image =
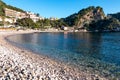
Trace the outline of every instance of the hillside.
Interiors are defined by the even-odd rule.
[[[62,21],[66,23],[68,26],[73,27],[74,27],[75,31],[76,29],[79,30],[84,29],[88,31],[120,31],[120,13],[114,14],[109,14],[108,18],[104,13],[103,9],[102,8],[98,6],[98,7],[91,6],[89,7],[81,10],[77,13],[75,13],[67,17],[62,19]]]
[[[114,18],[106,18],[108,19],[99,20],[95,22],[96,21],[94,21],[89,24],[84,25],[84,28],[88,31],[97,31],[101,32],[106,31],[120,31],[120,23],[118,19]]]
[[[90,7],[80,10],[79,12],[71,15],[63,19],[63,21],[67,24],[69,24],[67,25],[72,27],[73,26],[78,26],[76,27],[80,28],[84,26],[84,24],[89,23],[93,21],[97,21],[103,19],[104,19],[105,15],[103,9],[102,8],[98,6],[99,7],[90,6]]]
[[[117,31],[115,30],[119,31],[118,30],[120,31],[120,13],[112,14],[108,14],[108,16],[105,15],[103,9],[101,7],[97,6],[98,7],[90,6],[90,7],[82,9],[83,10],[78,11],[78,12],[71,15],[65,18],[59,19],[61,20],[52,21],[48,19],[43,20],[39,20],[35,23],[33,24],[37,26],[37,28],[42,28],[40,27],[44,28],[44,26],[51,26],[55,28],[60,28],[64,26],[74,27],[75,30],[79,30],[83,29],[89,31]],[[14,7],[10,5],[8,5],[2,1],[0,0],[0,16],[5,16],[4,8],[6,8],[21,12],[25,12],[25,11],[19,8]],[[20,23],[23,27],[24,25],[23,23],[22,25],[21,23],[23,21],[24,24],[24,22],[24,20],[26,20],[26,19],[21,19],[21,20],[16,20],[20,22]],[[29,20],[27,20],[28,22],[26,22],[25,24],[26,25],[30,25],[26,23],[30,23]]]
[[[19,8],[14,7],[10,5],[8,5],[1,0],[0,1],[0,16],[5,16],[4,8],[6,8],[14,10],[21,12],[25,12],[25,11]]]
[[[106,16],[111,17],[118,19],[120,22],[120,12],[113,14],[109,14]]]

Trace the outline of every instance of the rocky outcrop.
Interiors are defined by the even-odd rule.
[[[96,7],[93,6],[89,7],[85,9],[80,10],[79,12],[67,17],[68,18],[64,18],[64,21],[70,26],[77,26],[75,27],[80,28],[85,27],[83,26],[87,23],[88,24],[93,21],[96,21],[104,19],[105,17],[103,10],[101,7]]]
[[[104,13],[102,9],[103,8],[98,7],[94,8],[95,7],[90,7],[85,10],[87,10],[85,14],[82,16],[81,15],[76,26],[80,28],[83,27],[84,27],[84,26],[87,22],[88,24],[93,21],[96,21],[104,19]],[[80,11],[80,13],[81,13],[81,12]]]

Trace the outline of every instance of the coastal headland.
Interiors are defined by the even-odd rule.
[[[18,47],[12,45],[4,39],[7,37],[13,35],[21,34],[32,33],[36,31],[16,31],[12,30],[14,31],[1,31],[0,34],[0,79],[13,80],[18,80],[16,79],[24,80],[28,79],[29,80],[108,80],[96,74],[91,74],[88,72],[83,72],[79,70],[61,62],[56,61],[49,58],[48,57],[36,54],[33,53],[27,50],[18,48]]]

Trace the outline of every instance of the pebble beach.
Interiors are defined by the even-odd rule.
[[[4,39],[7,37],[7,36],[20,34],[31,33],[35,31],[0,31],[0,80],[108,80],[105,78],[101,77],[96,74],[92,74],[80,71],[79,70],[72,67],[61,62],[56,61],[49,58],[48,57],[36,54],[33,53],[24,49],[21,49],[17,47],[12,45]]]

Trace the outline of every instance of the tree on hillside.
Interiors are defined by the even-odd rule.
[[[40,15],[41,14],[37,13],[36,16],[39,17]]]
[[[84,25],[87,30],[90,31],[97,31],[95,30],[99,31],[110,30],[111,31],[115,29],[120,28],[120,24],[119,20],[118,20],[114,18],[109,18],[111,19],[105,19],[97,21],[93,21],[89,24],[86,24]]]
[[[118,19],[120,22],[120,11],[119,13],[113,14],[108,14],[108,16]]]
[[[17,25],[28,28],[35,28],[36,26],[32,19],[28,18],[22,18],[24,19],[19,19],[16,21]]]
[[[4,10],[3,7],[0,7],[0,16],[5,16]]]
[[[38,20],[36,23],[36,25],[39,27],[37,28],[43,29],[44,28],[43,21],[44,20]]]
[[[50,24],[50,20],[49,19],[45,19],[43,22],[44,26],[52,26]]]
[[[98,6],[98,7],[91,6],[87,8],[85,8],[81,10],[77,13],[75,13],[65,18],[63,18],[63,21],[69,26],[74,27],[72,26],[81,27],[86,23],[88,23],[94,20],[96,21],[101,19],[104,18],[104,12],[102,8]]]

